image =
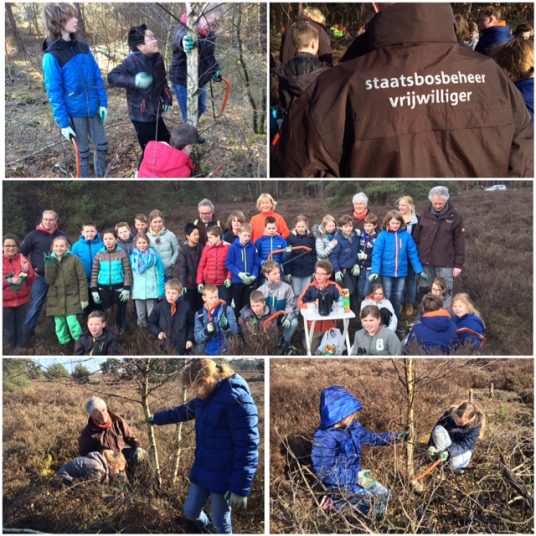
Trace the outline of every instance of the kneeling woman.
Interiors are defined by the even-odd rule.
[[[382,325],[382,318],[380,310],[377,305],[367,305],[361,310],[360,317],[363,327],[364,328],[356,332],[354,342],[351,351],[351,355],[400,355],[401,349],[401,344],[396,334],[390,329]]]
[[[245,508],[258,462],[259,433],[257,428],[258,412],[247,383],[226,364],[217,365],[212,359],[194,359],[182,372],[182,384],[194,397],[186,403],[176,408],[158,412],[148,419],[151,424],[163,425],[195,419],[196,442],[194,462],[190,472],[190,487],[183,507],[185,518],[194,521],[202,532],[232,533],[231,518],[231,507]],[[202,508],[210,496],[212,523]]]

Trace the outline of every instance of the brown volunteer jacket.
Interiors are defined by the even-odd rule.
[[[495,61],[458,44],[454,32],[452,8],[447,4],[393,4],[375,16],[369,25],[368,38],[372,51],[323,72],[294,104],[288,119],[282,127],[280,140],[272,151],[272,176],[288,177],[332,176],[337,177],[476,177],[533,176],[533,133],[530,118],[520,93]]]
[[[86,426],[81,433],[79,440],[79,446],[80,454],[84,456],[93,451],[102,451],[106,449],[111,449],[115,452],[121,452],[124,448],[141,446],[141,444],[128,424],[123,418],[108,411],[112,421],[112,426],[107,429],[102,429],[96,426],[90,417]]]
[[[449,202],[448,209],[444,215],[437,218],[432,215],[432,205],[428,206],[421,216],[413,234],[414,239],[417,245],[421,264],[439,267],[451,267],[462,268],[465,260],[465,231],[462,218]]]

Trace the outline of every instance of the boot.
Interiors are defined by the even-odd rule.
[[[405,306],[405,313],[406,317],[412,317],[414,313],[414,308],[412,303],[407,303]]]

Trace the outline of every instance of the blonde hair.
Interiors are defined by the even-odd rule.
[[[225,363],[218,364],[211,359],[205,358],[200,359],[194,359],[183,369],[181,379],[183,387],[187,389],[198,382],[200,380],[207,377],[219,380],[227,379],[234,374],[234,370]]]
[[[533,40],[513,39],[503,45],[498,47],[495,51],[494,58],[498,64],[508,75],[513,81],[517,81],[529,78],[534,74],[534,44]]]
[[[475,314],[480,317],[481,316],[479,312],[475,307],[470,297],[467,293],[461,293],[455,294],[452,299],[452,304],[457,301],[460,301],[466,305],[467,309],[470,314]]]
[[[155,219],[160,217],[162,219],[163,223],[165,223],[165,219],[163,214],[160,210],[156,209],[153,209],[149,214],[149,224]]]
[[[67,248],[70,248],[70,244],[68,239],[65,236],[61,235],[63,236],[58,236],[54,238],[51,244],[51,247],[54,247],[53,246],[56,242],[61,240],[64,241],[67,246]]]
[[[307,17],[317,23],[324,25],[326,21],[326,18],[319,8],[311,7],[304,7],[302,11],[303,16]]]
[[[357,411],[353,413],[342,419],[334,425],[335,430],[336,429],[349,426],[351,424],[356,420],[357,420],[357,416],[358,412]]]
[[[72,17],[77,17],[78,13],[76,8],[73,4],[64,2],[58,2],[45,4],[43,10],[43,20],[47,38],[52,41],[62,38],[62,34],[65,25]]]
[[[404,202],[408,204],[410,206],[410,210],[413,215],[415,214],[415,207],[414,202],[411,196],[405,195],[399,198],[396,202],[397,208],[400,202]]]
[[[467,427],[473,428],[477,426],[481,426],[479,437],[479,439],[483,438],[485,431],[487,422],[486,417],[481,407],[476,403],[465,400],[465,401],[455,403],[448,408],[448,412],[452,415],[462,418],[467,419]]]
[[[307,21],[298,21],[293,25],[292,34],[293,43],[297,49],[300,49],[308,47],[312,41],[319,41],[319,33],[316,27]]]
[[[272,205],[274,210],[277,205],[277,203],[273,197],[270,194],[266,193],[262,193],[258,198],[256,202],[256,206],[259,210],[262,202],[263,201],[268,200],[270,201]]]
[[[239,229],[238,230],[238,234],[240,234],[244,232],[251,233],[252,231],[252,227],[251,225],[247,223],[243,223]]]
[[[182,290],[182,284],[179,279],[173,278],[165,282],[165,288],[169,288],[174,290],[178,292],[180,294]]]
[[[334,226],[337,227],[337,223],[334,217],[328,214],[329,215],[324,216],[324,217],[321,222],[322,233],[325,234],[326,234],[326,225],[328,222],[332,222],[336,225]]]

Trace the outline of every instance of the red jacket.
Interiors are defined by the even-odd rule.
[[[232,274],[225,266],[225,262],[230,246],[231,245],[222,241],[219,245],[214,247],[207,243],[204,248],[199,262],[197,274],[197,284],[214,284],[218,286],[222,286],[226,278],[231,280]]]
[[[188,155],[164,142],[150,141],[145,148],[144,155],[138,173],[138,178],[187,178],[191,176],[195,166]]]
[[[12,259],[4,255],[3,258],[3,307],[16,307],[28,303],[30,296],[30,288],[36,278],[35,273],[28,259],[18,252]],[[26,279],[18,290],[14,290],[13,286],[5,279],[9,276],[18,276],[22,271],[22,261],[28,264],[27,275]]]

